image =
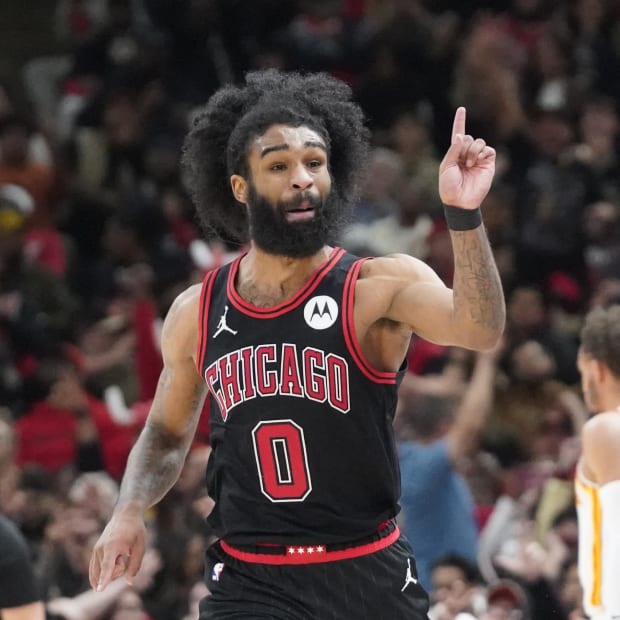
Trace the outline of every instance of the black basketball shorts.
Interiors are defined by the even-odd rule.
[[[415,563],[410,546],[392,522],[389,530],[365,541],[356,541],[354,545],[306,545],[258,546],[247,548],[232,547],[221,541],[215,543],[207,550],[206,581],[210,594],[201,603],[200,620],[276,619],[281,620],[426,620],[429,606],[428,595],[418,582]]]

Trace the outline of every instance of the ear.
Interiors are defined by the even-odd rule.
[[[248,186],[246,179],[240,175],[235,174],[230,177],[230,181],[232,190],[234,196],[237,201],[243,204],[247,204],[247,200]]]

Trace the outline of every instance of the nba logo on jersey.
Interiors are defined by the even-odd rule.
[[[304,317],[307,324],[312,328],[317,330],[321,330],[329,328],[334,324],[338,316],[338,303],[331,297],[323,295],[319,295],[311,298],[306,304],[304,308]]]
[[[224,563],[219,562],[214,565],[212,570],[211,573],[211,580],[217,582],[220,580],[220,577],[225,565],[224,564]]]

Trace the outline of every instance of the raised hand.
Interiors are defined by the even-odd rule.
[[[465,134],[466,109],[460,106],[456,111],[453,124],[451,144],[442,161],[439,168],[439,192],[442,202],[447,205],[467,209],[473,209],[478,208],[490,189],[495,170],[496,151],[481,139],[475,139],[470,135]]]

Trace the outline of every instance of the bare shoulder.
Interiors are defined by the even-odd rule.
[[[617,450],[620,446],[616,443],[620,438],[620,413],[616,412],[602,412],[589,419],[583,426],[582,434],[584,442],[594,442],[598,444],[604,444],[607,442],[615,443]]]
[[[454,330],[454,314],[453,293],[444,283],[434,270],[421,260],[405,254],[391,254],[364,262],[355,290],[355,314],[358,333],[363,333],[364,327],[379,322],[402,326],[407,334],[415,333],[424,339],[441,344],[457,344],[466,343],[463,329]]]
[[[582,445],[583,457],[588,470],[594,473],[595,479],[600,485],[614,479],[620,479],[620,412],[605,412],[596,415],[585,424],[582,430]]]
[[[445,292],[447,289],[437,274],[423,261],[405,254],[392,254],[365,261],[360,272],[360,276],[356,285],[356,300],[362,303],[356,303],[356,312],[369,313],[366,318],[369,323],[380,318],[387,318],[394,322],[405,324],[414,331],[418,331],[425,322],[423,318],[424,310],[420,299],[434,300],[437,291]],[[437,304],[433,301],[433,316],[437,315]],[[411,298],[417,300],[415,305],[410,302]],[[422,327],[420,335],[425,331]],[[362,311],[357,308],[363,306]]]
[[[198,337],[198,318],[201,288],[201,283],[189,287],[177,296],[166,315],[162,332],[162,350],[165,356],[172,357],[179,357],[194,356]]]
[[[197,312],[202,288],[202,284],[198,283],[190,286],[179,294],[175,299],[171,307],[171,309],[176,306],[179,310],[186,311],[191,311],[192,307]]]
[[[382,281],[387,283],[392,282],[401,282],[406,281],[407,283],[424,282],[439,282],[440,280],[436,273],[425,263],[419,259],[405,254],[392,254],[365,261],[360,272],[360,279],[365,280],[372,280],[376,283]]]

